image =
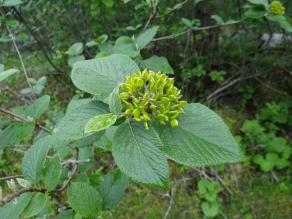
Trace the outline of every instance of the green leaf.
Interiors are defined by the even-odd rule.
[[[0,214],[1,218],[6,219],[19,219],[20,217],[20,216],[29,203],[31,199],[32,195],[31,193],[23,193],[17,200],[17,202],[11,202],[7,204],[0,208]]]
[[[51,139],[50,141],[51,136],[47,136],[47,137],[42,138],[35,143],[31,147],[25,154],[22,161],[22,169],[25,179],[33,183],[38,182],[40,178],[41,171],[43,167],[44,163],[48,150],[51,145]]]
[[[108,114],[98,115],[90,119],[85,126],[84,131],[87,135],[87,133],[91,133],[98,132],[107,128],[115,123],[118,117],[115,115],[111,113]]]
[[[292,32],[292,26],[287,20],[285,16],[279,15],[268,15],[270,16],[266,16],[268,20],[275,22],[277,22],[281,27],[282,28],[288,32]]]
[[[6,7],[16,6],[20,4],[22,4],[22,0],[4,0],[2,4],[2,2],[0,2],[0,5],[2,5]]]
[[[169,171],[167,161],[163,153],[160,149],[162,145],[161,141],[158,135],[154,129],[145,130],[143,123],[132,122],[134,123],[126,122],[118,127],[114,135],[113,142],[112,150],[114,158],[118,166],[125,174],[133,179],[144,183],[155,184],[161,186],[165,186],[168,179],[168,175]]]
[[[239,147],[221,118],[214,112],[205,106],[198,104],[189,104],[184,108],[185,112],[179,119],[179,125],[176,129],[169,126],[161,126],[159,129],[161,139],[163,143],[163,149],[169,158],[174,160],[179,163],[196,167],[226,163],[237,162],[241,160],[240,150]]]
[[[206,217],[213,218],[219,214],[220,207],[218,202],[203,202],[201,207],[203,212]]]
[[[109,97],[109,104],[110,112],[111,112],[117,115],[120,114],[120,113],[122,109],[123,108],[122,103],[119,96],[119,87],[116,87],[112,92]]]
[[[158,30],[159,26],[153,26],[137,36],[136,41],[136,43],[137,45],[140,50],[146,47],[152,40],[155,36]]]
[[[174,72],[173,68],[170,65],[168,61],[165,57],[160,57],[155,55],[151,57],[142,61],[143,68],[145,68],[156,72],[160,71],[167,74],[173,74]]]
[[[70,56],[76,56],[80,55],[83,51],[83,43],[79,42],[75,43],[66,51],[66,55],[67,54]]]
[[[86,217],[91,217],[96,216],[96,215],[102,208],[102,199],[98,191],[97,191],[90,185],[86,183],[76,182],[71,184],[68,190],[68,201],[71,207],[78,213]]]
[[[218,15],[212,15],[211,18],[216,21],[216,24],[223,25],[225,24],[224,20]]]
[[[123,82],[126,76],[138,71],[139,69],[135,62],[128,57],[123,55],[111,55],[111,56],[89,60],[81,61],[75,64],[73,67],[71,76],[72,80],[76,87],[91,94],[99,96],[102,98],[108,97],[114,88],[118,85]]]
[[[23,214],[25,218],[29,218],[34,216],[41,212],[46,206],[48,202],[48,196],[42,193],[37,193],[30,201],[28,205],[23,212]]]
[[[4,71],[4,65],[2,64],[0,64],[0,73]]]
[[[99,101],[91,101],[89,102],[78,106],[78,102],[76,105],[77,107],[74,109],[70,109],[57,125],[53,131],[53,134],[58,136],[61,140],[62,139],[70,141],[73,141],[89,136],[88,134],[84,135],[84,128],[88,121],[93,117],[99,114],[103,114],[108,113],[108,106],[105,104]],[[84,102],[83,100],[82,103]]]
[[[35,125],[31,122],[14,122],[10,124],[4,129],[5,130],[0,131],[0,140],[1,138],[0,145],[0,149],[4,149],[6,147],[17,144],[21,143],[23,141],[30,139],[33,133]]]
[[[44,181],[45,186],[49,192],[50,191],[53,190],[58,184],[61,176],[62,170],[61,161],[59,156],[57,153],[48,163],[48,165],[45,172]]]
[[[244,14],[245,17],[247,18],[256,19],[260,19],[264,17],[266,13],[267,12],[263,9],[259,8],[253,8],[255,7],[248,9]]]
[[[70,67],[74,67],[72,66],[79,61],[81,61],[85,60],[85,56],[81,55],[77,56],[74,56],[69,58],[68,60],[68,64]]]
[[[121,36],[116,40],[115,45],[113,49],[113,53],[119,54],[123,54],[128,56],[132,58],[136,57],[140,54],[140,50],[137,50],[136,46],[135,45],[135,41],[131,38],[127,36]]]
[[[248,0],[251,4],[263,6],[267,11],[269,8],[269,4],[268,0]]]
[[[106,175],[102,177],[101,181],[98,187],[98,189],[103,199],[103,209],[110,209],[116,207],[116,206],[122,198],[128,185],[128,178],[118,170],[111,172]]]
[[[50,101],[50,96],[46,95],[45,95],[35,100],[31,105],[27,106],[19,107],[13,109],[13,113],[14,112],[17,114],[25,116],[28,116],[32,118],[37,119],[44,113],[48,110]]]
[[[4,71],[0,72],[0,82],[15,74],[19,72],[19,70],[15,69],[11,69]]]

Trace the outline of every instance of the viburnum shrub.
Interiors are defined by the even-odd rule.
[[[15,193],[2,198],[3,208],[0,208],[0,215],[4,218],[16,218],[20,215],[27,217],[33,217],[46,208],[54,209],[54,214],[61,218],[65,215],[80,217],[94,217],[116,206],[123,196],[129,180],[153,185],[164,188],[168,187],[169,170],[168,159],[188,166],[199,167],[240,161],[241,157],[239,147],[221,118],[214,112],[202,104],[196,103],[188,103],[184,101],[180,90],[174,86],[174,78],[161,72],[156,72],[149,70],[140,70],[139,66],[128,56],[115,54],[102,58],[98,58],[78,62],[73,65],[71,76],[74,85],[81,90],[90,94],[89,98],[79,99],[73,98],[70,102],[64,117],[57,123],[52,132],[45,128],[46,134],[42,133],[33,144],[25,153],[22,162],[22,177],[9,181],[9,188]],[[32,105],[17,109],[16,112],[31,119],[7,128],[17,131],[25,131],[31,136],[40,115],[46,111],[49,105],[50,97],[46,95],[36,100]],[[95,155],[96,147],[112,153],[114,161],[115,170],[104,173],[98,170],[104,169],[91,160]],[[1,138],[0,147],[7,146],[6,140]]]

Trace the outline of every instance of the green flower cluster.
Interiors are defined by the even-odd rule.
[[[125,110],[125,115],[132,118],[136,121],[143,122],[146,129],[148,129],[148,122],[153,118],[159,120],[161,124],[165,124],[169,123],[173,127],[178,127],[177,117],[183,113],[183,108],[187,102],[182,100],[182,96],[180,90],[174,86],[174,79],[168,77],[164,74],[159,72],[156,73],[152,71],[147,70],[143,70],[135,73],[127,77],[125,82],[119,86],[121,92],[120,95],[120,99],[122,100]]]
[[[270,12],[275,15],[284,15],[285,13],[285,8],[281,2],[277,0],[275,0],[271,2],[270,8]]]

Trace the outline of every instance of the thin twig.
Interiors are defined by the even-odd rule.
[[[70,163],[72,164],[72,168],[69,176],[67,181],[65,182],[64,183],[61,187],[62,188],[58,189],[58,192],[61,192],[65,190],[68,186],[72,179],[76,176],[78,168],[78,163],[76,162],[74,163]],[[76,146],[75,148],[76,152],[75,159],[78,160],[79,156],[79,150]]]
[[[0,177],[0,181],[13,179],[18,178],[23,176],[21,175],[13,175],[15,176],[10,176]]]
[[[0,112],[2,112],[11,116],[22,121],[31,122],[33,121],[27,118],[12,112],[3,108],[0,108]],[[35,124],[41,129],[51,134],[52,131],[38,123]]]
[[[28,192],[39,192],[43,193],[47,190],[44,188],[25,188],[21,190],[20,190],[17,192],[11,195],[9,195],[3,198],[2,201],[2,202],[7,203],[18,197],[22,194]]]
[[[66,160],[62,162],[62,166],[66,166],[70,164],[74,164],[87,163],[92,161],[90,159],[82,160],[75,160],[69,159],[71,160]]]
[[[169,198],[169,203],[166,211],[164,215],[163,219],[167,219],[171,210],[173,204],[174,194],[175,189],[173,188],[171,188],[168,194]]]
[[[27,71],[25,66],[21,55],[16,43],[14,34],[12,32],[7,23],[6,25],[5,25],[8,32],[12,41],[14,47],[17,53],[22,66],[23,71],[25,75],[26,80],[30,88],[31,87],[32,87],[31,83],[30,83]],[[0,12],[3,17],[5,17],[5,16],[4,12],[0,9]]]

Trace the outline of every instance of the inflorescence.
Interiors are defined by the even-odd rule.
[[[284,15],[285,13],[285,8],[281,2],[277,0],[275,0],[271,2],[270,8],[270,12],[275,15]]]
[[[136,121],[140,122],[144,122],[145,129],[148,129],[148,122],[152,119],[157,119],[160,123],[164,125],[168,123],[173,127],[178,127],[178,122],[177,118],[184,112],[183,108],[187,102],[182,99],[181,91],[174,86],[174,79],[168,77],[164,74],[159,72],[156,73],[152,71],[147,70],[143,70],[135,73],[127,77],[124,83],[119,86],[120,92],[121,90],[120,97],[123,103],[125,111],[124,112],[125,116],[132,118]]]

